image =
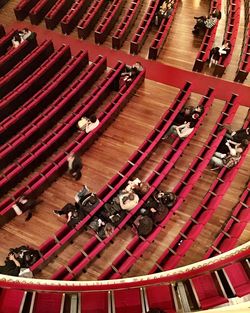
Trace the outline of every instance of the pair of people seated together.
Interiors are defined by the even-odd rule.
[[[33,277],[32,273],[29,269],[29,267],[35,263],[40,257],[38,250],[36,250],[27,246],[24,245],[19,247],[10,249],[8,254],[5,260],[5,264],[1,266],[0,267],[0,274],[13,276],[26,277]]]
[[[217,150],[211,159],[210,164],[212,168],[211,169],[211,170],[215,170],[220,169],[223,167],[229,168],[229,169],[235,166],[240,161],[242,153],[245,150],[249,143],[247,139],[243,139],[240,143],[235,142],[230,139],[228,139],[225,137],[220,144],[217,149]]]
[[[189,106],[182,109],[180,113],[178,113],[174,121],[172,126],[169,129],[164,135],[162,139],[165,140],[170,136],[172,135],[176,135],[180,138],[185,138],[192,133],[193,130],[204,110],[204,108],[200,106],[194,107]]]
[[[142,236],[146,236],[150,234],[153,229],[155,224],[161,223],[165,218],[169,212],[170,209],[172,208],[176,201],[176,195],[172,192],[156,191],[146,202],[141,210],[140,210],[139,214],[133,223],[138,235]]]
[[[118,91],[122,86],[127,85],[125,86],[130,86],[133,81],[139,74],[139,73],[143,71],[143,67],[141,63],[139,62],[137,62],[131,66],[130,65],[126,65],[124,70],[121,74],[117,81],[115,82],[114,89]]]
[[[164,19],[169,19],[173,11],[175,2],[174,0],[164,0],[162,4],[160,5],[159,9],[155,15],[155,25],[158,26],[158,25],[162,23],[160,22]]]
[[[214,10],[208,17],[204,16],[197,17],[193,17],[197,20],[195,25],[193,31],[192,31],[194,35],[199,35],[201,31],[204,31],[208,29],[212,29],[216,24],[219,19],[221,19],[221,12],[217,10]]]
[[[87,134],[94,130],[99,124],[100,123],[96,116],[95,115],[91,115],[89,118],[85,117],[82,117],[78,122],[78,128],[81,130],[86,132]]]
[[[16,48],[25,40],[31,40],[35,38],[36,36],[37,35],[33,32],[32,32],[26,28],[24,28],[24,29],[15,33],[13,38],[12,39],[12,45],[15,49]]]
[[[118,193],[118,195],[112,199],[109,203],[106,203],[102,209],[92,220],[89,225],[89,228],[93,231],[98,234],[99,237],[103,239],[111,235],[116,227],[118,226],[127,214],[125,213],[135,208],[139,201],[139,199],[145,195],[149,189],[149,185],[137,178],[128,182],[126,187]]]
[[[231,49],[231,43],[229,42],[225,42],[220,46],[218,46],[211,49],[210,54],[208,59],[209,63],[209,67],[210,67],[214,64],[216,65],[219,61],[221,57],[222,63],[223,63],[226,58],[230,53]]]

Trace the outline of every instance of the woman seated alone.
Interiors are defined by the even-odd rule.
[[[79,129],[88,133],[95,129],[99,124],[100,123],[98,119],[97,119],[95,115],[91,115],[90,118],[85,117],[81,118],[78,122],[78,127]]]
[[[140,62],[136,62],[135,64],[131,66],[127,65],[125,67],[125,71],[121,73],[122,82],[119,82],[119,86],[125,83],[125,85],[129,86],[132,82],[138,75],[142,70],[143,72],[143,67],[141,63]]]
[[[184,123],[181,125],[172,125],[169,130],[165,133],[162,139],[165,140],[171,135],[173,134],[178,136],[180,138],[185,138],[189,136],[187,135],[190,135],[194,129],[195,126],[198,121],[199,117],[199,114],[194,112],[188,122]]]
[[[220,46],[212,48],[210,52],[209,59],[209,67],[211,67],[213,63],[214,64],[216,65],[220,59],[221,57],[223,63],[225,59],[229,54],[231,50],[231,43],[229,42],[225,42],[227,43],[224,43]]]

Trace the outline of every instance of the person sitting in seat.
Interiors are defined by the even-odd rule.
[[[138,75],[143,69],[142,64],[140,62],[136,62],[135,64],[131,66],[127,65],[126,64],[125,71],[121,73],[122,81],[122,83],[125,83],[128,87],[132,82]]]
[[[58,216],[66,215],[67,219],[67,225],[71,228],[73,228],[84,218],[85,214],[83,210],[80,209],[78,205],[74,205],[70,203],[68,203],[60,210],[54,210],[53,213]]]
[[[144,196],[148,191],[150,187],[148,183],[144,182],[143,182],[138,178],[137,178],[132,181],[128,181],[128,184],[126,188],[124,189],[128,192],[134,191],[140,198]]]
[[[250,139],[250,128],[248,127],[244,129],[243,128],[236,131],[232,131],[231,129],[227,129],[226,138],[230,139],[235,142],[238,143],[242,142],[244,140],[248,140],[249,143]]]
[[[192,32],[196,35],[199,35],[200,31],[203,30],[211,29],[215,26],[217,22],[221,17],[221,12],[216,10],[214,10],[208,17],[204,16],[196,17],[194,17],[197,21]]]
[[[151,196],[147,201],[144,206],[140,211],[141,214],[149,216],[153,219],[154,223],[159,223],[163,221],[163,220],[167,215],[169,211],[173,206],[176,201],[176,195],[172,192],[165,192],[159,191],[154,194],[152,198]]]
[[[82,176],[81,171],[82,167],[83,167],[81,159],[77,154],[71,153],[70,153],[67,159],[68,163],[68,168],[69,172],[75,180],[79,180],[81,177]]]
[[[139,201],[139,197],[135,192],[131,191],[132,192],[122,191],[118,196],[117,198],[120,206],[122,210],[129,211],[130,211],[135,208]]]
[[[133,223],[133,225],[139,236],[141,236],[145,237],[149,235],[152,232],[154,225],[152,218],[151,218],[148,216],[139,215],[135,220]]]
[[[155,15],[155,24],[157,27],[160,23],[161,24],[162,19],[169,19],[173,11],[175,2],[174,0],[165,0],[159,8],[158,12]]]
[[[100,122],[99,121],[95,115],[91,115],[90,118],[85,117],[81,118],[78,122],[78,128],[81,130],[86,132],[87,133],[91,132],[93,130],[98,126]]]
[[[226,141],[226,147],[228,150],[228,152],[224,151],[222,151],[227,153],[218,152],[221,151],[222,146],[218,149],[220,149],[219,151],[217,150],[213,156],[210,161],[210,165],[212,166],[211,170],[216,170],[221,168],[225,166],[226,167],[230,169],[231,168],[235,166],[240,161],[241,157],[241,155],[246,148],[248,144],[248,140],[243,140],[242,143],[238,144],[236,143],[233,148],[231,145],[234,144],[232,141]]]
[[[162,139],[165,140],[171,135],[173,134],[178,136],[179,138],[183,138],[183,139],[189,136],[193,131],[195,126],[198,121],[199,117],[199,114],[197,113],[193,113],[195,114],[192,114],[191,118],[188,122],[184,123],[181,125],[172,125],[169,130],[165,133]]]
[[[14,37],[12,39],[12,44],[13,48],[17,48],[23,41],[22,37],[18,34],[20,33],[15,33]]]
[[[220,46],[212,48],[210,52],[209,59],[209,67],[211,67],[213,63],[214,64],[216,65],[221,57],[223,63],[225,59],[229,54],[231,50],[231,44],[230,42],[226,42]]]
[[[179,112],[174,120],[173,124],[176,125],[180,125],[185,123],[186,122],[192,121],[192,115],[195,113],[199,114],[199,116],[201,116],[204,110],[204,107],[202,106],[192,107],[194,106],[186,106]]]
[[[30,220],[32,217],[32,211],[35,206],[42,201],[35,200],[30,197],[26,196],[21,196],[18,200],[12,207],[18,216],[19,215],[23,214],[26,210],[27,214],[25,220],[26,221]]]
[[[36,39],[36,33],[31,31],[27,28],[26,28],[22,29],[22,30],[18,32],[21,38],[24,40],[32,41],[32,40]]]

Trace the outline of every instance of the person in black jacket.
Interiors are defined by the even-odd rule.
[[[81,171],[82,167],[83,167],[81,159],[77,154],[71,153],[68,157],[67,162],[68,160],[68,168],[69,172],[75,180],[79,180],[81,177],[82,176]]]

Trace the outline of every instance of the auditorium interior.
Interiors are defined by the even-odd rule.
[[[37,252],[34,262],[27,266],[18,266],[19,275],[0,275],[0,313],[148,313],[225,312],[250,312],[250,179],[250,158],[248,141],[236,156],[230,151],[235,165],[218,165],[215,160],[222,143],[233,140],[236,130],[249,131],[250,118],[250,0],[0,0],[0,249],[0,270],[13,260],[12,249],[25,246]],[[150,233],[140,234],[138,224],[149,200],[154,199],[159,192],[176,195],[174,202],[160,221],[153,220],[152,208],[147,218],[153,221]],[[109,223],[112,232],[107,233],[102,217],[109,207],[116,211],[122,194],[129,186],[133,189],[129,184],[137,178],[147,186],[132,209],[127,210],[121,205],[114,214],[123,217],[116,223]],[[68,204],[78,202],[76,196],[83,189],[95,195],[96,201],[91,209],[72,226],[65,216],[57,213]],[[198,120],[182,124],[192,125],[191,132],[183,138],[175,127],[176,119],[187,108],[194,113],[197,106],[202,107],[202,113],[190,115]],[[73,178],[69,155],[76,155],[82,165],[80,177]],[[99,124],[89,131],[80,128],[79,121],[83,118],[89,121],[95,115]],[[24,197],[36,203],[29,209],[21,203]],[[209,28],[205,22],[215,16],[214,25]],[[22,39],[24,29],[29,31],[30,36]],[[229,43],[230,49],[223,53],[224,43]],[[167,12],[162,14],[164,3],[168,3]],[[134,75],[135,64],[141,65]],[[166,132],[173,132],[166,139]]]

